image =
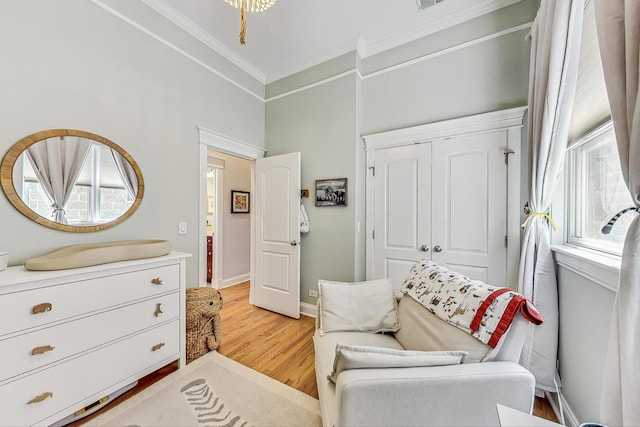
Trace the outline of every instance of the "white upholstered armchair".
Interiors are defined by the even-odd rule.
[[[317,381],[324,426],[499,426],[496,403],[529,413],[533,407],[535,380],[531,373],[518,364],[527,328],[532,326],[518,312],[495,346],[490,346],[431,312],[421,303],[406,293],[397,301],[390,281],[385,279],[360,283],[320,282],[317,329],[314,337]]]

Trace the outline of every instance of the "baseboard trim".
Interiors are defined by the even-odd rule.
[[[245,273],[247,274],[244,274],[229,278],[221,280],[219,283],[220,283],[220,288],[218,289],[222,289],[236,285],[250,280],[250,273]]]
[[[562,420],[560,404],[562,408],[562,413],[564,416],[564,424],[568,427],[578,427],[580,423],[575,415],[571,409],[568,403],[562,394],[558,394],[550,392],[545,392],[545,396],[550,404],[557,418],[562,422]]]
[[[301,314],[311,317],[316,317],[317,315],[316,305],[305,303],[301,302],[303,303],[300,303],[300,310]]]

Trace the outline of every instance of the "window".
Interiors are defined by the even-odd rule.
[[[633,206],[633,201],[622,176],[612,122],[608,121],[579,140],[567,150],[567,158],[568,196],[567,200],[568,214],[568,242],[576,245],[609,253],[620,255],[627,230],[633,218],[631,214],[621,216],[616,222],[609,234],[604,234],[602,230],[612,217],[625,208]]]
[[[69,224],[74,225],[105,223],[117,218],[129,209],[133,202],[133,198],[124,186],[111,153],[111,148],[100,144],[94,144],[91,148],[82,170],[65,207],[65,215]],[[34,211],[45,218],[50,218],[52,214],[51,202],[44,192],[28,159],[23,155],[24,181],[22,200]]]

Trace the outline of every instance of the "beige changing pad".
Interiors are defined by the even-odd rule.
[[[131,240],[127,241],[110,242],[94,244],[76,245],[62,248],[38,257],[28,259],[25,264],[26,270],[60,270],[90,266],[120,261],[148,258],[166,255],[171,251],[171,243],[166,240]]]

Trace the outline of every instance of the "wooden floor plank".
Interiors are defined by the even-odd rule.
[[[304,316],[296,320],[248,304],[249,281],[221,291],[224,303],[221,313],[222,342],[218,352],[277,380],[317,398],[314,364],[313,334],[315,329],[315,318]]]

